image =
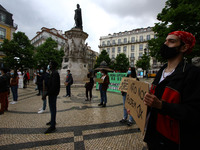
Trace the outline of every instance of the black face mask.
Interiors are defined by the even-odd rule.
[[[170,59],[175,57],[180,53],[179,50],[180,46],[176,47],[169,47],[166,45],[164,43],[160,50],[160,52],[161,56],[165,59]]]

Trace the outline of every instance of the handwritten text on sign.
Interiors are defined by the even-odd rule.
[[[149,87],[148,83],[143,82],[132,79],[130,79],[128,84],[128,88],[127,93],[125,105],[126,109],[129,109],[131,115],[134,119],[142,132],[144,132],[144,130],[146,119],[147,106],[145,105],[144,105],[143,101],[145,94],[149,91]]]
[[[121,81],[119,86],[119,90],[123,92],[127,92],[129,79],[130,79],[132,78],[127,77],[123,77]],[[133,80],[134,79],[132,79],[132,80]]]

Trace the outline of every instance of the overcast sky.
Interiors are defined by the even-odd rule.
[[[14,23],[18,25],[18,31],[22,31],[28,36],[30,40],[36,35],[36,32],[41,31],[41,27],[53,28],[64,31],[70,30],[75,25],[74,18],[74,11],[76,8],[76,4],[80,4],[82,11],[83,31],[89,34],[87,41],[89,46],[91,46],[92,50],[99,52],[98,46],[101,42],[99,40],[100,36],[105,36],[109,34],[132,30],[138,28],[144,28],[150,26],[154,26],[154,23],[159,22],[156,18],[158,13],[164,8],[166,0],[0,0],[0,4],[8,11],[13,14]]]

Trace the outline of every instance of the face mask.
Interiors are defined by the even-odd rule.
[[[127,73],[129,76],[131,73],[131,71],[129,69]]]
[[[43,73],[43,70],[40,70],[40,73]]]
[[[47,68],[47,70],[50,70],[50,65],[48,65]]]
[[[100,73],[102,74],[103,77],[104,75],[104,73]]]
[[[15,74],[11,72],[11,75],[13,75]]]
[[[160,51],[161,56],[165,59],[170,59],[175,57],[180,53],[178,49],[179,49],[180,46],[176,47],[168,47],[168,46],[164,44],[161,48]]]
[[[39,73],[39,71],[36,72]]]

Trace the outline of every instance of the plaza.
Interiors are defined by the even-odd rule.
[[[44,113],[38,115],[38,109],[42,107],[42,103],[41,96],[37,96],[37,91],[35,91],[35,85],[31,84],[25,89],[18,89],[19,94],[18,103],[13,105],[10,104],[7,112],[0,116],[0,149],[3,150],[30,149],[57,149],[62,150],[66,149],[71,150],[86,150],[107,149],[139,150],[146,149],[146,145],[143,141],[143,136],[136,124],[134,124],[130,127],[125,124],[119,123],[123,116],[123,106],[121,94],[108,92],[107,94],[108,100],[107,107],[102,108],[98,106],[100,99],[100,93],[94,87],[93,92],[93,98],[91,102],[85,101],[85,88],[81,85],[73,85],[71,98],[62,97],[66,94],[66,89],[62,86],[57,101],[57,112],[56,125],[57,131],[50,134],[44,134],[45,130],[49,127],[45,125],[50,119],[49,106]],[[12,101],[12,93],[9,98],[9,101]]]

